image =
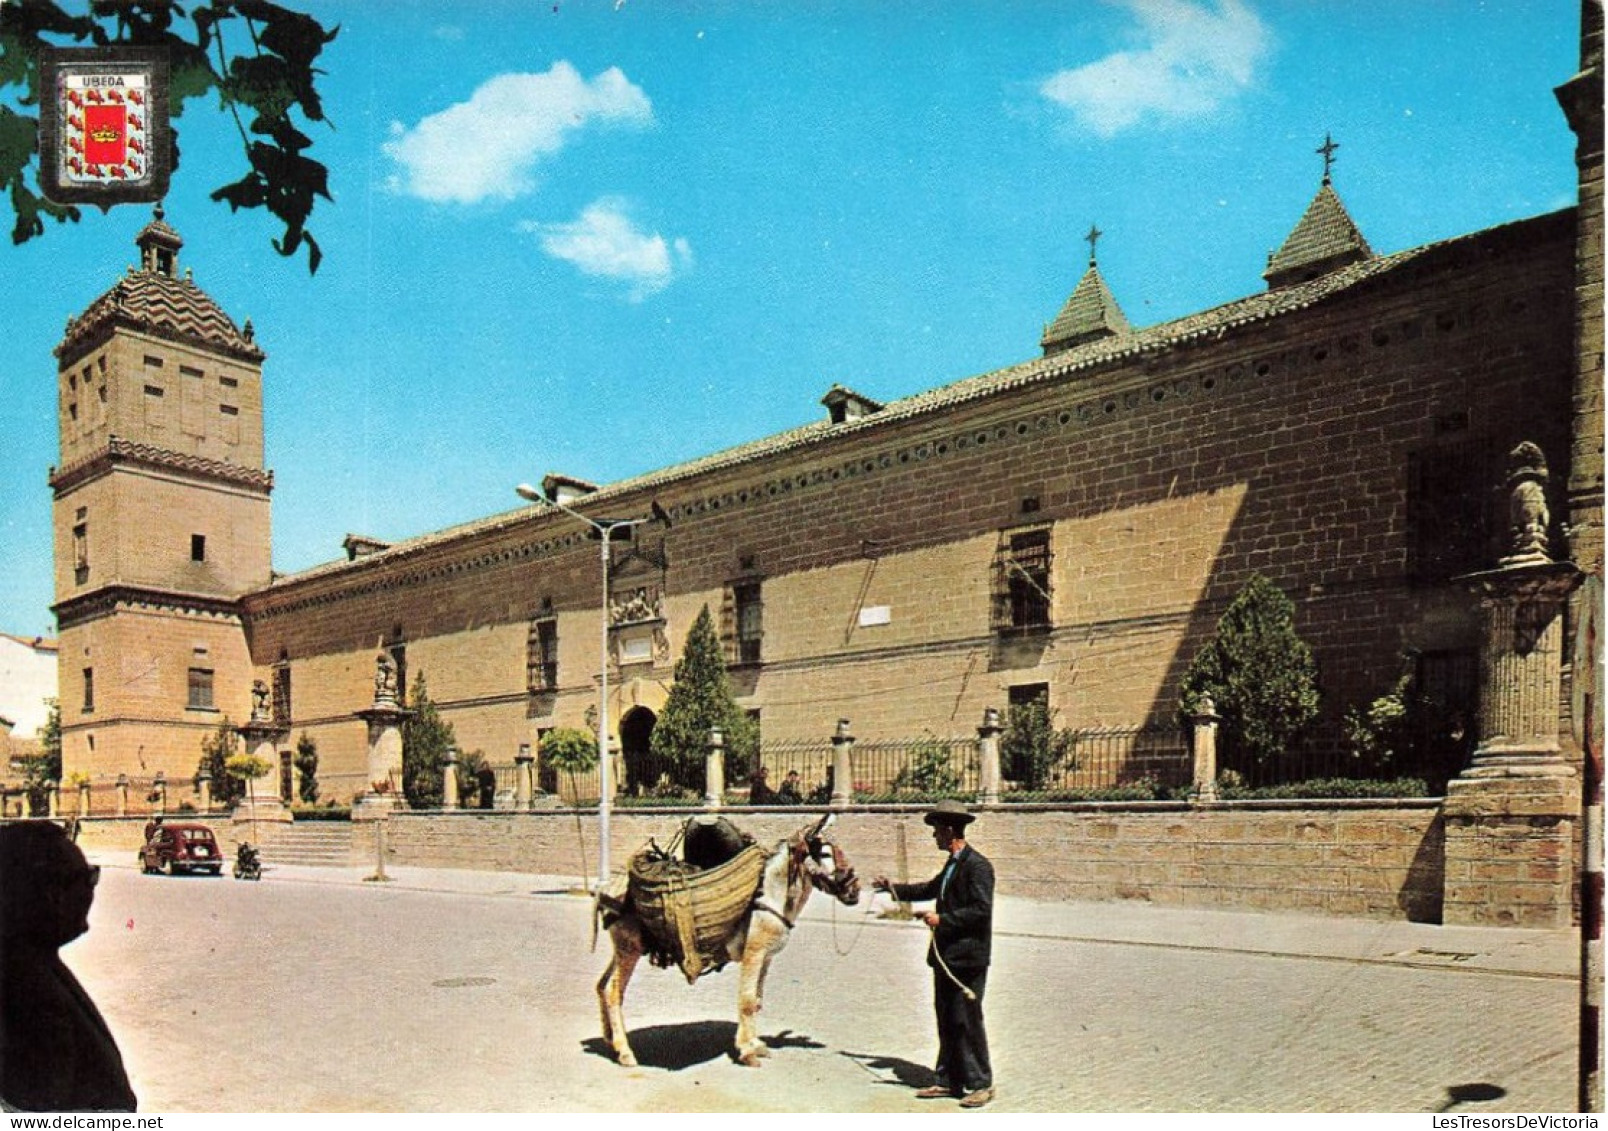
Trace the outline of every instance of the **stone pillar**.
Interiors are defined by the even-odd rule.
[[[458,777],[459,750],[448,747],[442,765],[442,809],[450,811],[460,808],[460,795]]]
[[[515,761],[515,809],[522,811],[527,811],[533,808],[534,790],[534,760],[529,743],[521,743]]]
[[[91,807],[91,783],[87,780],[81,780],[78,784],[77,812],[79,817],[86,818],[90,815]]]
[[[1215,702],[1208,693],[1200,698],[1197,710],[1191,717],[1193,725],[1193,781],[1190,800],[1197,804],[1210,804],[1218,801],[1216,735],[1222,717],[1215,712]]]
[[[165,815],[167,804],[167,784],[164,771],[159,770],[155,775],[153,782],[151,806],[153,814],[159,816]]]
[[[269,705],[269,692],[265,683],[259,679],[252,684],[253,706],[250,720],[235,729],[244,742],[248,753],[269,767],[269,773],[278,776],[280,761],[277,750],[278,743],[288,736],[289,730],[273,721]],[[282,800],[277,784],[271,789],[257,789],[257,779],[248,782],[245,796],[235,807],[233,817],[236,824],[266,821],[281,823],[291,823],[292,815]]]
[[[1515,448],[1509,459],[1509,528],[1507,552],[1494,569],[1460,578],[1481,602],[1483,635],[1480,659],[1480,742],[1467,768],[1448,784],[1444,813],[1446,825],[1443,920],[1449,924],[1567,928],[1572,922],[1573,871],[1572,835],[1581,809],[1576,772],[1563,756],[1559,740],[1564,607],[1582,575],[1572,562],[1553,562],[1548,553],[1547,470],[1540,450],[1527,442]]]
[[[403,768],[401,725],[413,712],[399,705],[395,662],[386,652],[377,655],[374,700],[370,707],[354,713],[368,725],[368,747],[367,770],[369,787],[353,807],[352,820],[372,820],[385,818],[394,810],[406,806],[400,792]]]
[[[982,724],[978,727],[979,777],[978,803],[984,805],[997,805],[1000,800],[1000,754],[999,737],[1002,730],[998,709],[990,707],[984,709]]]
[[[704,802],[705,808],[720,809],[723,803],[725,789],[724,778],[724,742],[722,730],[716,726],[710,728],[706,757],[706,789]]]
[[[128,815],[129,788],[129,780],[126,774],[118,774],[115,785],[116,794],[115,809],[115,816],[124,817]]]
[[[204,815],[210,813],[212,809],[212,778],[210,772],[204,769],[198,775],[197,783],[200,812]]]
[[[853,792],[852,769],[852,751],[855,740],[849,732],[849,719],[839,719],[832,741],[833,752],[832,771],[833,777],[829,805],[835,809],[844,809],[851,803]]]
[[[57,781],[48,782],[47,801],[48,818],[55,819],[60,815],[61,795],[61,783]]]

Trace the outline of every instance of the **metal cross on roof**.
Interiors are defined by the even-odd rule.
[[[1096,226],[1092,225],[1090,231],[1084,238],[1090,245],[1090,265],[1093,266],[1096,261],[1096,247],[1098,239],[1104,234]]]
[[[1324,170],[1323,179],[1324,183],[1329,183],[1335,151],[1339,148],[1339,144],[1334,142],[1326,130],[1325,144],[1314,151],[1324,158]]]

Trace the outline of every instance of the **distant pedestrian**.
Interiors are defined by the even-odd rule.
[[[777,793],[768,785],[768,770],[762,765],[754,770],[752,777],[749,798],[749,805],[772,805],[777,803]]]
[[[88,915],[99,873],[61,828],[46,821],[0,826],[0,1001],[0,1098],[13,1111],[136,1111],[137,1104],[116,1041],[90,996],[58,955],[58,949],[88,931]]]
[[[885,876],[876,876],[872,886],[907,902],[935,901],[935,907],[917,916],[932,930],[927,962],[933,970],[934,1001],[939,1041],[934,1083],[917,1091],[917,1098],[957,1097],[964,1108],[986,1107],[995,1097],[982,1005],[990,962],[994,873],[991,863],[966,841],[966,829],[974,818],[959,801],[943,800],[925,816],[938,848],[948,854],[948,861],[938,875],[923,883],[893,883]]]
[[[800,776],[797,770],[790,770],[784,780],[783,784],[778,792],[778,803],[792,805],[801,805],[803,801]]]

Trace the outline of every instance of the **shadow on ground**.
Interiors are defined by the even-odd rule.
[[[878,1083],[917,1088],[928,1086],[936,1080],[931,1067],[896,1057],[845,1051],[840,1054],[857,1063],[878,1078]],[[890,1072],[893,1078],[886,1078]]]
[[[652,1026],[629,1031],[630,1044],[641,1067],[680,1071],[733,1055],[737,1026],[734,1022],[700,1021],[673,1025]],[[761,1036],[765,1046],[771,1050],[795,1048],[820,1049],[826,1047],[811,1037],[784,1030],[773,1036]],[[613,1060],[612,1048],[602,1038],[591,1038],[581,1043],[587,1053]]]
[[[652,1026],[631,1031],[627,1035],[641,1067],[678,1071],[713,1061],[727,1055],[734,1045],[736,1026],[735,1022],[699,1021],[673,1025]],[[585,1040],[581,1046],[589,1053],[613,1060],[613,1049],[600,1037]]]

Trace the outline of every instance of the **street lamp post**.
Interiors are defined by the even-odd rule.
[[[608,670],[610,541],[615,529],[636,527],[652,520],[645,518],[615,519],[595,519],[576,511],[527,484],[519,484],[515,491],[520,497],[539,505],[555,507],[593,528],[599,536],[601,573],[599,698],[597,714],[597,735],[600,789],[599,810],[599,867],[598,890],[606,888],[610,876],[609,825],[611,806],[611,770],[608,742]]]

